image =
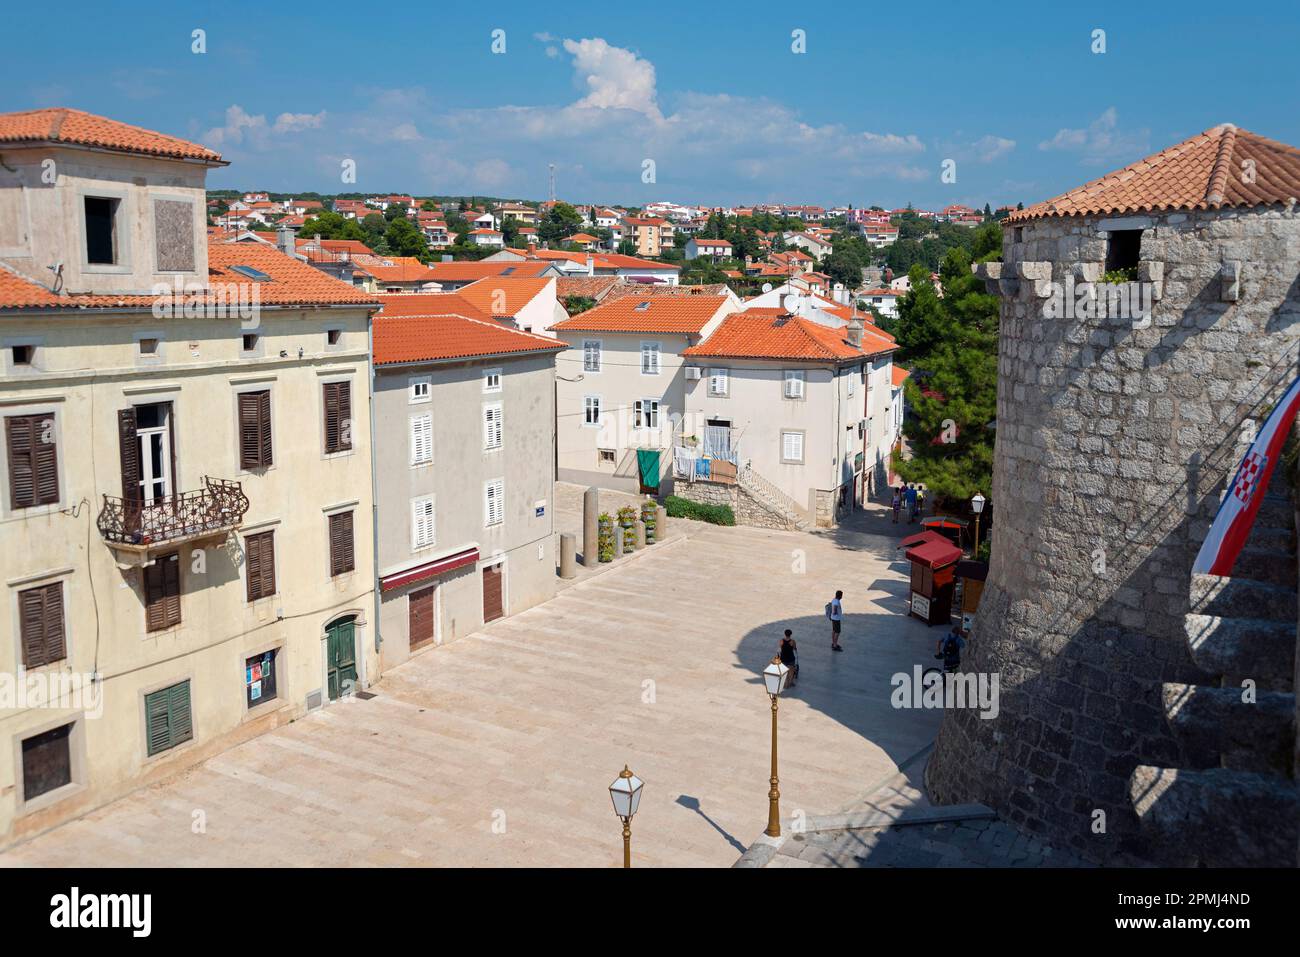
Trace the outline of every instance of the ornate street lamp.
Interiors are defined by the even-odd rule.
[[[769,819],[765,834],[772,837],[779,837],[781,833],[780,828],[778,762],[778,697],[784,689],[790,670],[787,666],[782,663],[779,656],[775,656],[762,672],[765,688],[771,699],[772,725],[771,771],[769,797]]]
[[[970,503],[975,519],[975,530],[973,556],[977,556],[978,552],[979,536],[979,521],[986,499],[977,491],[972,498]]]
[[[609,786],[609,790],[615,813],[623,821],[624,868],[631,868],[631,854],[630,847],[631,831],[630,824],[639,807],[639,803],[644,782],[640,779],[626,765],[618,778]]]

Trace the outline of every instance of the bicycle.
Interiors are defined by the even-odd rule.
[[[957,673],[960,667],[960,659],[950,663],[945,661],[943,668],[932,666],[923,670],[922,677],[922,688],[928,686],[930,682],[930,676],[933,675],[942,682],[944,674],[953,674]],[[942,659],[945,657],[941,651],[932,655],[936,659]]]

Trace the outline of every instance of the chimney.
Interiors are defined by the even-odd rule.
[[[296,253],[295,228],[287,226],[282,226],[277,229],[277,246],[285,255],[294,256]]]
[[[864,327],[863,323],[855,316],[847,325],[848,342],[855,347],[860,348],[861,346]]]
[[[594,258],[589,252],[586,258],[586,274],[589,276],[594,276]]]
[[[537,246],[535,241],[529,241],[527,245],[527,251],[530,256],[535,254],[537,250]]]

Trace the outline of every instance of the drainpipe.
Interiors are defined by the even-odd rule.
[[[376,377],[373,356],[373,334],[374,312],[367,315],[368,352],[367,357],[370,436],[370,457],[372,504],[372,544],[373,570],[372,578],[374,614],[374,645],[377,656],[381,652],[382,638],[380,630],[381,598],[378,573],[379,565],[379,524],[376,443],[375,386]],[[368,687],[363,680],[363,687]]]

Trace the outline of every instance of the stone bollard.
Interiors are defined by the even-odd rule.
[[[560,538],[560,563],[559,576],[563,579],[573,579],[576,575],[576,536],[571,533],[561,533]]]
[[[667,539],[668,527],[667,525],[668,517],[666,508],[662,505],[657,507],[656,514],[655,539],[657,544]]]
[[[643,520],[639,517],[635,520],[636,546],[637,550],[642,550],[646,548],[647,542],[647,529]]]
[[[624,553],[624,530],[616,521],[614,527],[614,559],[616,560],[622,557]]]
[[[583,565],[588,568],[596,568],[599,562],[598,527],[599,503],[598,488],[590,487],[584,492],[583,501],[583,540],[582,553]]]

